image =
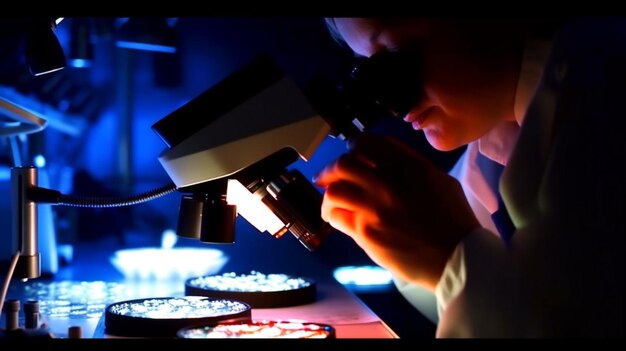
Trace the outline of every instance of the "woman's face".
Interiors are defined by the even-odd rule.
[[[335,22],[338,31],[355,54],[368,57],[382,50],[394,51],[409,45],[418,45],[423,54],[423,82],[415,89],[423,89],[424,98],[403,118],[417,130],[423,130],[428,141],[434,148],[444,151],[455,149],[481,137],[502,120],[514,120],[513,109],[523,42],[512,25],[504,22],[436,19],[402,20],[390,25],[373,19],[337,18]]]

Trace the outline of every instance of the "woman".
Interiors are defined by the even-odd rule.
[[[403,118],[423,133],[434,148],[445,151],[468,145],[467,150],[449,175],[441,171],[415,151],[387,137],[366,134],[349,143],[349,152],[322,170],[315,179],[325,190],[321,216],[337,229],[350,236],[378,264],[392,272],[399,290],[409,298],[415,286],[435,293],[439,316],[437,337],[623,336],[624,256],[620,251],[624,244],[624,138],[615,124],[626,117],[621,104],[626,95],[626,22],[622,19],[577,19],[562,22],[554,35],[545,30],[551,22],[514,20],[327,18],[331,33],[358,56],[368,57],[384,51],[420,50],[423,78],[414,89],[422,89],[422,98]]]

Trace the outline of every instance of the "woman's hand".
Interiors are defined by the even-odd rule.
[[[404,280],[419,284],[434,291],[449,257],[460,240],[473,229],[480,226],[469,205],[459,183],[410,147],[388,137],[364,134],[349,143],[349,151],[320,172],[314,182],[325,189],[321,212],[323,218],[335,228],[350,236],[378,264]]]

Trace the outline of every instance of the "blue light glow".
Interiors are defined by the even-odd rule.
[[[124,41],[119,40],[115,43],[117,47],[138,50],[149,51],[153,52],[174,53],[177,51],[176,47],[154,44],[134,42]]]
[[[343,266],[335,269],[333,275],[337,281],[351,290],[362,291],[384,290],[390,287],[392,283],[392,276],[390,272],[378,266]]]
[[[0,181],[9,180],[10,180],[11,172],[10,167],[2,165],[1,167],[0,165]]]
[[[177,241],[178,237],[175,231],[171,229],[167,229],[163,231],[161,241],[161,248],[165,249],[169,249],[173,248]]]
[[[75,58],[68,60],[69,65],[76,68],[86,68],[91,67],[92,63],[92,61],[87,59]]]
[[[40,154],[38,155],[36,155],[33,159],[34,165],[39,168],[41,168],[45,167],[46,164],[46,160],[44,156]]]

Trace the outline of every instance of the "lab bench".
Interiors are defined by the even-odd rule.
[[[183,279],[149,280],[127,279],[113,267],[109,260],[111,256],[121,245],[109,238],[102,240],[75,245],[72,263],[61,267],[53,276],[34,279],[28,282],[13,280],[7,299],[38,299],[44,308],[39,321],[45,323],[52,335],[58,338],[68,338],[69,327],[80,327],[84,338],[121,338],[106,332],[104,325],[104,307],[110,303],[134,299],[183,296],[185,288]],[[252,320],[297,320],[330,325],[334,328],[336,338],[398,338],[397,334],[375,313],[353,293],[333,279],[331,269],[318,260],[314,253],[309,252],[294,240],[261,239],[248,237],[235,244],[217,245],[230,258],[222,271],[243,272],[249,270],[283,273],[293,275],[297,274],[312,279],[316,285],[316,298],[314,302],[300,305],[274,308],[251,308]],[[72,293],[83,302],[75,303],[67,302]],[[56,309],[56,313],[48,313],[55,304],[66,308]],[[1,324],[5,325],[3,314]]]

